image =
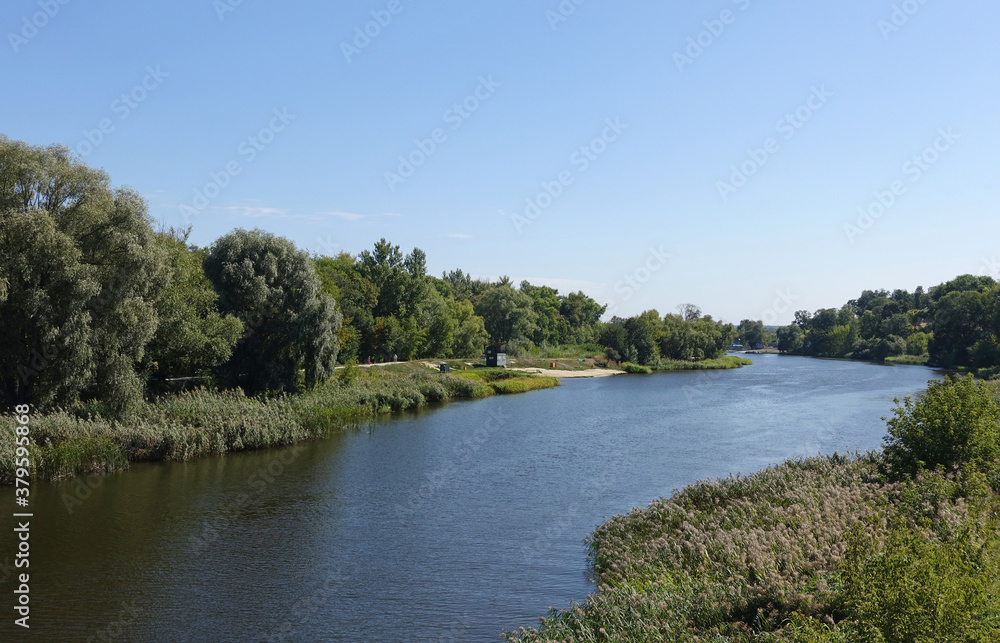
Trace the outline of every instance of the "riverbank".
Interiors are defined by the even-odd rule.
[[[55,479],[95,473],[109,473],[126,469],[134,461],[182,461],[210,455],[281,446],[319,437],[372,416],[417,408],[431,403],[517,393],[559,386],[558,378],[483,368],[446,374],[424,371],[402,371],[389,368],[363,369],[354,366],[339,370],[334,378],[310,392],[267,399],[247,398],[240,390],[220,392],[201,390],[165,397],[143,405],[134,415],[122,420],[106,418],[100,405],[93,404],[31,416],[30,474],[32,479]],[[9,414],[0,420],[0,484],[13,484],[15,469],[15,417]]]
[[[752,475],[698,482],[669,497],[605,522],[589,537],[589,550],[599,589],[580,605],[551,611],[540,627],[505,633],[507,641],[757,641],[838,642],[873,640],[872,634],[896,631],[900,637],[876,640],[912,640],[913,633],[930,634],[935,628],[956,640],[992,640],[1000,631],[1000,538],[996,513],[1000,498],[980,477],[922,473],[915,482],[885,483],[880,476],[878,454],[855,457],[835,456],[793,460]]]
[[[588,538],[589,560],[599,587],[581,604],[550,612],[539,627],[504,633],[508,642],[575,641],[714,641],[844,643],[851,641],[997,640],[1000,635],[1000,469],[996,443],[1000,430],[1000,384],[969,380],[935,382],[912,403],[908,397],[889,420],[884,452],[794,459],[751,475],[696,482],[668,497],[605,522]],[[928,422],[937,427],[937,436],[923,430]]]

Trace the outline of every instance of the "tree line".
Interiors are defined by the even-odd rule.
[[[34,146],[0,137],[0,382],[7,405],[29,402],[43,408],[71,405],[80,400],[98,400],[114,413],[124,413],[175,378],[210,376],[223,388],[239,387],[249,393],[289,392],[311,387],[331,375],[336,364],[371,359],[442,357],[478,357],[488,344],[502,344],[515,354],[542,345],[595,342],[604,307],[582,292],[561,295],[554,289],[523,282],[516,289],[506,277],[492,284],[455,270],[436,277],[427,274],[425,253],[416,247],[408,255],[384,239],[357,255],[311,256],[288,240],[260,230],[235,230],[202,249],[188,243],[190,230],[155,229],[142,197],[128,188],[113,188],[105,172],[85,166],[63,146]]]
[[[783,352],[824,357],[844,357],[868,360],[879,360],[903,355],[926,356],[929,365],[950,369],[967,368],[989,375],[997,372],[1000,360],[1000,284],[990,276],[963,275],[925,291],[921,286],[912,292],[905,290],[867,290],[838,309],[832,308],[796,312],[794,323],[777,329],[778,348]]]
[[[142,197],[128,188],[113,188],[105,172],[85,166],[61,146],[32,146],[0,136],[0,383],[8,406],[29,402],[45,409],[95,399],[113,413],[124,413],[179,378],[211,378],[220,388],[241,388],[249,394],[299,391],[329,378],[338,363],[433,358],[475,358],[489,345],[500,345],[514,356],[571,344],[612,361],[655,366],[666,360],[700,360],[718,357],[738,338],[750,346],[766,341],[768,335],[760,321],[743,320],[738,327],[714,319],[689,303],[662,317],[656,309],[602,323],[605,307],[581,291],[564,295],[549,287],[523,281],[516,287],[507,276],[493,282],[453,270],[436,277],[428,274],[426,253],[416,247],[406,254],[384,238],[357,255],[311,256],[286,239],[260,230],[235,230],[203,248],[188,244],[190,230],[155,229]],[[796,322],[777,331],[780,350],[809,355],[877,359],[899,354],[925,354],[936,366],[982,368],[1000,365],[1000,286],[992,278],[964,276],[927,291],[867,291],[841,308],[796,313]]]

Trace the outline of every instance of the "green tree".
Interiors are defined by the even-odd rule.
[[[763,344],[764,340],[764,327],[762,321],[755,321],[746,319],[741,321],[737,328],[737,332],[743,345],[747,347],[754,347],[758,344]]]
[[[417,318],[418,325],[426,330],[425,344],[420,348],[418,357],[450,357],[453,353],[455,324],[447,300],[435,289],[430,289],[419,308]]]
[[[888,471],[897,477],[916,474],[920,469],[933,469],[939,465],[952,469],[966,465],[978,467],[995,462],[1000,454],[1000,404],[985,383],[969,376],[961,379],[946,378],[939,382],[931,382],[928,388],[914,400],[907,396],[893,411],[893,417],[887,420],[888,436],[884,441],[884,460]]]
[[[521,282],[519,290],[530,297],[532,301],[532,308],[536,316],[536,328],[531,339],[536,345],[549,344],[557,344],[559,340],[559,329],[562,318],[560,311],[561,301],[557,290],[546,286],[534,286],[525,280]]]
[[[462,301],[450,300],[448,304],[454,327],[452,334],[453,338],[452,357],[478,357],[489,340],[489,335],[486,330],[483,318],[475,314],[473,304],[469,301]]]
[[[383,238],[375,244],[373,251],[364,251],[359,255],[358,264],[361,274],[374,284],[377,292],[377,301],[372,313],[374,317],[386,317],[391,316],[402,317],[409,313],[405,308],[409,278],[404,263],[404,257],[398,245],[393,245]]]
[[[514,289],[508,285],[499,285],[484,293],[475,309],[476,313],[482,317],[491,341],[496,344],[522,344],[530,343],[530,339],[536,328],[536,314],[533,309],[533,300],[529,296]]]
[[[659,315],[657,311],[651,310],[643,313],[636,317],[628,318],[624,325],[628,344],[634,349],[636,362],[643,365],[654,365],[659,359],[659,350],[657,344],[658,335]]]
[[[296,391],[300,369],[304,369],[306,386],[311,387],[332,374],[339,347],[337,335],[343,320],[332,298],[320,293],[320,283],[308,254],[299,250],[288,240],[263,231],[238,229],[214,242],[204,260],[205,273],[218,293],[221,313],[236,315],[247,329],[234,350],[232,359],[218,371],[227,384],[243,386],[251,394],[269,390]]]
[[[907,354],[920,356],[927,353],[929,343],[931,336],[930,334],[921,332],[911,333],[906,339],[907,345]]]
[[[187,233],[172,230],[158,235],[158,243],[165,250],[170,278],[167,287],[162,290],[155,303],[159,323],[155,334],[149,345],[146,358],[149,371],[157,378],[191,376],[206,373],[229,360],[234,346],[243,332],[243,324],[236,316],[220,315],[217,309],[218,296],[203,271],[204,252],[186,246]]]
[[[933,307],[933,337],[929,344],[930,362],[946,367],[967,366],[971,364],[970,349],[989,332],[992,324],[995,296],[992,292],[972,290],[963,291],[953,290],[937,299]]]
[[[338,358],[343,364],[352,359],[360,361],[372,352],[372,336],[374,324],[373,312],[378,301],[378,289],[372,281],[363,275],[354,258],[349,253],[341,253],[336,258],[318,257],[313,260],[321,285],[322,292],[333,297],[343,317],[343,323],[338,336],[341,347]]]
[[[777,329],[778,345],[779,351],[784,352],[794,352],[799,350],[803,347],[805,334],[799,326],[792,324],[792,325],[781,327]]]
[[[42,408],[75,401],[81,390],[92,382],[94,357],[91,333],[91,314],[86,305],[101,289],[94,268],[80,261],[82,254],[70,236],[58,230],[54,217],[46,211],[17,212],[9,210],[0,212],[0,280],[5,286],[0,301],[0,363],[0,377],[7,407],[30,402]]]
[[[599,303],[581,291],[568,294],[560,303],[560,314],[565,325],[560,329],[560,341],[564,343],[576,343],[581,344],[595,341],[600,318],[604,313],[607,307]]]
[[[144,200],[128,189],[111,189],[107,175],[72,159],[67,147],[32,147],[0,136],[0,210],[5,220],[0,234],[6,268],[0,279],[5,285],[7,309],[1,312],[7,336],[1,357],[6,397],[28,397],[38,405],[70,403],[82,394],[102,400],[111,412],[122,415],[142,400],[143,382],[137,368],[158,325],[155,302],[168,279],[163,252],[156,242]],[[29,268],[27,262],[31,248],[32,234],[42,235],[41,254],[51,262],[68,261],[61,268],[50,262]],[[19,322],[25,307],[35,309],[37,316]],[[57,373],[66,380],[57,384],[54,379]]]

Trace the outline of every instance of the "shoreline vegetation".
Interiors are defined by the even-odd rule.
[[[888,420],[889,435],[881,452],[793,459],[750,475],[699,481],[654,502],[606,521],[586,541],[598,589],[583,602],[549,613],[538,627],[503,633],[507,642],[574,641],[721,641],[822,643],[998,640],[1000,626],[1000,383],[966,379],[935,382],[915,400],[906,397]]]
[[[516,360],[511,368],[487,368],[467,360],[423,360],[362,366],[352,363],[336,369],[334,377],[313,389],[294,394],[248,397],[240,390],[219,391],[202,388],[163,396],[138,406],[128,417],[118,417],[98,402],[79,403],[70,408],[32,414],[32,436],[34,443],[29,471],[37,479],[54,480],[90,474],[108,474],[127,469],[132,462],[181,461],[248,450],[272,448],[321,437],[377,415],[416,409],[429,404],[527,392],[559,386],[559,379],[652,372],[648,367],[625,364],[623,369],[612,368],[600,357],[594,358],[527,358]],[[13,485],[15,469],[14,416],[5,416],[0,423],[0,485]],[[725,355],[719,359],[696,362],[664,361],[657,371],[728,369],[753,364],[750,360]],[[440,373],[438,369],[440,362],[449,365],[450,373]]]
[[[113,416],[99,403],[81,404],[69,409],[32,415],[31,432],[33,443],[30,469],[32,478],[51,480],[90,474],[106,474],[127,469],[132,462],[155,461],[184,461],[206,456],[282,446],[323,436],[371,417],[423,407],[433,403],[475,399],[556,387],[560,384],[556,378],[493,368],[480,368],[443,374],[420,367],[401,364],[380,368],[360,368],[353,364],[340,369],[331,380],[303,393],[262,398],[248,397],[240,390],[216,391],[201,389],[166,396],[140,406],[125,419]],[[5,415],[0,422],[0,484],[14,484],[15,416]]]

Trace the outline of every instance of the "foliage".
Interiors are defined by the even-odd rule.
[[[164,253],[155,240],[144,200],[131,190],[110,188],[107,175],[73,160],[65,147],[34,147],[0,137],[0,281],[3,285],[0,312],[5,331],[0,344],[0,374],[7,403],[30,401],[43,407],[72,402],[82,394],[104,400],[115,413],[123,414],[140,402],[144,385],[137,368],[158,325],[155,302],[167,281]]]
[[[226,362],[231,356],[233,348],[243,331],[243,323],[233,315],[221,315],[217,309],[218,296],[205,275],[202,265],[205,252],[186,246],[187,232],[171,231],[157,234],[157,241],[165,252],[170,281],[154,302],[159,322],[147,351],[145,367],[156,379],[201,375]]]
[[[803,347],[804,343],[805,334],[801,327],[795,324],[778,328],[777,333],[779,351],[784,352],[793,352],[798,351]]]
[[[155,402],[138,406],[123,418],[106,417],[106,407],[97,403],[32,415],[31,477],[51,479],[126,469],[130,462],[189,459],[244,450],[279,446],[323,435],[348,426],[370,415],[416,408],[434,402],[521,392],[558,386],[558,379],[500,369],[478,369],[446,375],[434,372],[394,373],[379,369],[363,369],[353,365],[338,371],[337,377],[300,395],[282,395],[264,399],[245,396],[241,390],[215,392],[201,389],[159,399]],[[15,416],[0,416],[0,484],[13,484],[15,468]]]
[[[963,466],[980,467],[994,463],[1000,455],[1000,405],[987,384],[969,377],[952,380],[949,376],[939,382],[931,382],[928,388],[914,400],[907,397],[900,406],[898,398],[893,417],[887,421],[889,435],[885,438],[884,456],[887,470],[894,476],[915,475],[919,470],[940,465],[952,470]]]
[[[736,330],[739,338],[744,347],[753,348],[764,344],[764,329],[763,322],[744,319],[740,323]]]
[[[205,257],[203,269],[219,294],[220,311],[239,317],[247,330],[234,349],[232,359],[219,369],[219,376],[230,386],[239,386],[254,394],[272,390],[295,392],[300,369],[305,369],[306,386],[311,388],[332,373],[339,347],[337,336],[342,320],[331,296],[320,294],[320,284],[311,261],[306,253],[297,250],[290,241],[259,230],[237,230],[215,241]]]
[[[949,368],[968,368],[987,373],[1000,366],[1000,284],[988,276],[963,275],[924,292],[920,286],[912,293],[899,289],[890,294],[887,290],[866,291],[840,309],[823,309],[813,312],[797,311],[795,325],[779,329],[779,340],[784,337],[787,351],[808,355],[881,361],[904,355],[928,355],[928,364]],[[801,346],[793,337],[795,326],[802,330],[803,340]]]
[[[499,285],[484,293],[474,311],[483,318],[485,328],[494,344],[504,344],[521,340],[529,340],[537,328],[537,315],[533,309],[534,304],[531,297],[506,285]]]

